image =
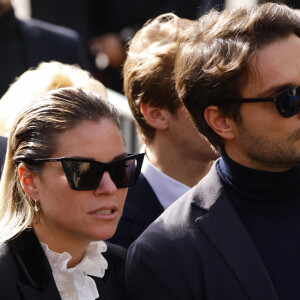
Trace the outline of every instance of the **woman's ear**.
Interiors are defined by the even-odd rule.
[[[29,197],[33,199],[37,199],[38,197],[37,192],[38,194],[38,190],[36,184],[36,180],[35,180],[37,175],[26,167],[23,163],[20,163],[18,167],[18,172],[20,183],[24,191]]]
[[[141,113],[142,113],[147,123],[152,127],[156,129],[163,130],[168,128],[169,116],[170,118],[171,113],[167,110],[160,107],[152,106],[150,102],[146,103],[142,103],[140,106]]]
[[[206,121],[211,128],[219,135],[224,139],[226,140],[235,138],[234,129],[234,121],[231,119],[225,116],[220,111],[218,106],[211,105],[213,106],[209,106],[205,109],[204,116]]]

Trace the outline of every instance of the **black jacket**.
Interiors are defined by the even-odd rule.
[[[46,256],[33,230],[27,230],[22,232],[19,236],[0,247],[0,300],[57,300],[61,299],[60,295],[55,284],[50,265]],[[96,283],[100,295],[100,299],[118,300],[124,298],[124,274],[126,250],[119,246],[107,243],[108,249],[103,255],[108,262],[108,267],[103,278],[99,278],[93,277]]]
[[[251,238],[230,201],[216,170],[215,163],[208,174],[193,188],[174,203],[153,223],[146,230],[129,248],[126,267],[126,288],[128,299],[133,300],[150,300],[154,299],[175,300],[272,300],[279,300],[267,270]]]

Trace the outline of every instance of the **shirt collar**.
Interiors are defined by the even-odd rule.
[[[53,276],[62,300],[72,299],[85,300],[93,300],[98,298],[99,294],[94,280],[89,275],[102,278],[103,277],[108,266],[108,263],[101,253],[107,251],[107,245],[102,241],[98,241],[96,242],[91,242],[87,248],[84,256],[81,262],[73,268],[67,268],[67,265],[71,258],[72,258],[70,254],[66,252],[60,253],[55,252],[48,248],[48,245],[41,243],[43,249],[49,261],[52,270]]]
[[[190,187],[178,181],[162,172],[158,169],[148,160],[147,155],[145,155],[141,172],[145,177],[156,195],[160,203],[164,209],[168,208],[169,206],[190,189]]]

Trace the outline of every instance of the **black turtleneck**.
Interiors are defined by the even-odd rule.
[[[279,298],[283,300],[291,300],[300,299],[300,167],[296,167],[285,172],[274,173],[250,169],[238,164],[228,157],[225,151],[221,151],[222,156],[217,166],[217,170],[220,177],[224,183],[225,189],[255,245],[270,275]]]
[[[1,65],[0,74],[0,97],[4,94],[9,86],[14,80],[18,76],[22,74],[27,68],[25,61],[24,49],[16,20],[13,9],[10,9],[9,11],[0,17],[0,67]]]

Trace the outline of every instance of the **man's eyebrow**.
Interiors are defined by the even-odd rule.
[[[275,96],[279,93],[286,89],[290,87],[294,87],[295,85],[291,83],[286,83],[286,84],[274,86],[271,87],[259,94],[260,95],[256,98],[266,98],[270,97]]]

